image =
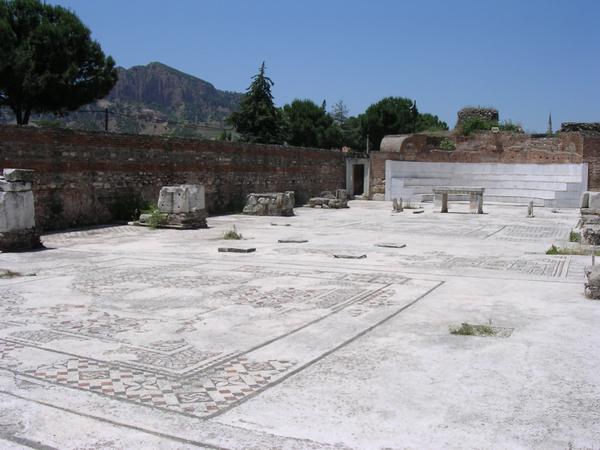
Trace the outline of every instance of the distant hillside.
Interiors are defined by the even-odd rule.
[[[219,133],[225,119],[238,108],[243,94],[218,90],[210,83],[157,62],[153,62],[145,66],[135,66],[129,69],[118,68],[119,78],[118,82],[106,98],[81,108],[78,112],[73,112],[62,118],[47,114],[35,117],[32,122],[47,126],[63,126],[80,129],[103,130],[105,117],[103,112],[107,107],[109,111],[109,131],[149,134],[172,134],[180,136],[195,136],[213,137]],[[7,122],[13,119],[8,111],[1,111],[0,122]]]

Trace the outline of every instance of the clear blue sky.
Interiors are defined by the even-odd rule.
[[[436,114],[453,127],[458,109],[467,105],[496,106],[502,119],[512,119],[531,131],[546,131],[548,113],[552,112],[555,129],[562,121],[600,121],[600,2],[596,0],[506,0],[502,1],[472,0],[403,1],[303,0],[210,1],[190,0],[49,0],[73,9],[89,27],[106,52],[114,57],[119,65],[126,67],[158,61],[211,82],[219,89],[244,91],[263,60],[267,63],[268,75],[275,81],[274,92],[276,103],[281,106],[295,98],[309,98],[319,103],[325,98],[329,106],[343,98],[353,114],[361,113],[367,106],[385,96],[404,96],[416,99],[420,111]]]

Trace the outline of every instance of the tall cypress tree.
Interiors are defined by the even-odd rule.
[[[253,80],[240,104],[240,110],[231,114],[227,121],[234,126],[244,141],[256,143],[282,143],[282,120],[280,111],[275,107],[271,90],[271,88],[274,84],[272,80],[265,75],[265,63],[263,62],[257,74],[251,78]]]

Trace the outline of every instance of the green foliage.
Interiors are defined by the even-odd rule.
[[[242,234],[237,232],[235,225],[234,225],[232,229],[225,232],[223,236],[223,239],[228,240],[240,240],[243,238]]]
[[[335,123],[334,120],[322,107],[307,99],[303,100],[297,99],[290,104],[286,104],[283,108],[283,114],[285,122],[285,128],[284,126],[286,140],[290,145],[307,147],[328,148],[337,147],[341,146],[342,140],[342,132],[340,126]]]
[[[365,150],[366,140],[362,133],[361,123],[361,119],[357,117],[348,117],[343,124],[340,125],[340,129],[342,137],[342,146],[346,146],[351,148],[355,151],[361,151]]]
[[[281,111],[275,107],[271,92],[271,88],[274,84],[272,80],[265,75],[265,63],[263,62],[259,70],[258,74],[253,77],[253,80],[242,100],[240,104],[240,110],[231,114],[227,122],[235,127],[237,132],[241,134],[241,140],[256,143],[282,143],[282,120]]]
[[[581,241],[581,233],[576,232],[572,230],[571,229],[569,236],[569,241],[571,242],[580,243]]]
[[[489,120],[479,117],[467,117],[461,124],[458,131],[464,136],[468,136],[472,134],[477,131],[489,131],[493,127],[499,126],[496,121]]]
[[[150,228],[155,229],[165,224],[166,222],[166,214],[162,213],[156,206],[152,206],[148,213],[149,213],[150,217],[149,216],[148,224]]]
[[[456,327],[450,328],[450,333],[454,335],[473,336],[493,336],[497,334],[492,327],[487,325],[473,325],[466,323],[462,323],[460,327]]]
[[[590,255],[592,252],[592,250],[584,246],[580,246],[577,248],[571,248],[559,247],[552,245],[546,252],[547,255]],[[600,250],[593,252],[595,256],[600,256]]]
[[[522,126],[518,124],[513,123],[513,122],[509,120],[499,124],[499,128],[501,131],[518,133],[522,133],[524,132]]]
[[[58,120],[51,120],[41,119],[41,120],[34,121],[36,125],[43,128],[53,128],[55,129],[63,127],[63,122],[62,122]]]
[[[74,110],[92,101],[106,96],[117,81],[117,73],[114,60],[104,55],[98,42],[92,40],[90,31],[73,12],[60,6],[49,5],[38,0],[0,0],[0,106],[7,106],[11,108],[19,124],[27,124],[32,112],[50,112],[58,114]]]
[[[449,129],[447,123],[440,120],[437,115],[433,115],[428,113],[418,114],[416,129],[417,132],[428,131],[445,131]]]
[[[413,101],[407,98],[393,97],[387,97],[369,106],[365,112],[361,117],[361,130],[364,137],[368,135],[374,149],[378,149],[381,141],[385,135],[411,133],[416,131],[418,112],[414,106]]]
[[[441,149],[450,151],[455,149],[456,148],[456,144],[451,140],[447,138],[443,138],[441,141],[439,146],[440,148]]]

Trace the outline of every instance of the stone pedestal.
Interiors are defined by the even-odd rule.
[[[272,216],[293,216],[294,214],[293,208],[295,203],[294,192],[292,191],[286,191],[288,192],[268,193],[252,193],[247,196],[246,204],[243,210],[243,214],[251,215]]]
[[[35,226],[35,218],[34,199],[32,190],[33,171],[21,169],[4,169],[3,174],[0,178],[0,251],[15,251],[28,250],[41,247],[40,236]]]
[[[580,206],[581,220],[580,218],[581,234],[582,238],[581,243],[588,245],[600,245],[600,192],[587,191],[582,194],[580,202]]]
[[[142,214],[137,224],[147,226],[155,226],[169,228],[189,229],[206,228],[207,224],[206,220],[207,214],[205,207],[205,191],[203,185],[180,185],[178,186],[166,186],[160,189],[158,204],[158,211],[153,214]],[[160,219],[157,224],[152,218],[157,213]]]

